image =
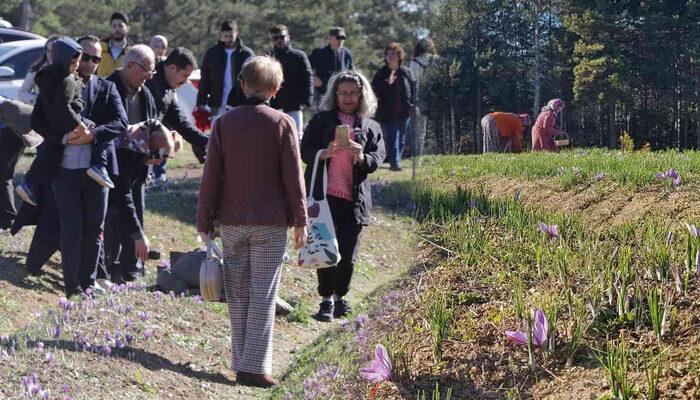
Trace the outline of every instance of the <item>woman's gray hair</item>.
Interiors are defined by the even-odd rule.
[[[245,86],[245,93],[247,97],[257,98],[264,101],[269,101],[274,92],[278,91],[283,82],[283,70],[281,65],[275,58],[268,56],[255,56],[248,59],[244,64],[239,75],[240,80],[244,82]]]
[[[338,86],[342,83],[349,82],[355,83],[360,87],[361,91],[360,102],[356,113],[358,118],[369,118],[374,116],[377,108],[377,99],[368,80],[359,72],[350,70],[346,70],[338,73],[331,77],[328,84],[328,88],[321,101],[320,109],[325,110],[334,110],[338,108],[337,97]]]

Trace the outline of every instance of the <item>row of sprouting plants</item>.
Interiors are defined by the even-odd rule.
[[[533,374],[540,374],[542,362],[565,367],[573,365],[579,360],[596,359],[607,372],[611,398],[627,399],[636,396],[642,390],[630,378],[633,369],[644,372],[647,399],[659,398],[659,380],[675,329],[682,306],[680,300],[697,288],[697,276],[700,265],[700,241],[697,227],[690,222],[669,224],[651,219],[615,227],[588,227],[582,218],[549,211],[553,208],[546,205],[537,211],[522,206],[519,192],[506,200],[494,201],[481,194],[458,188],[452,190],[430,185],[422,185],[414,190],[418,214],[432,243],[442,249],[449,261],[446,265],[468,266],[463,269],[455,268],[455,274],[464,274],[466,270],[492,285],[501,284],[501,296],[510,302],[510,315],[519,322],[502,333],[514,345],[527,349],[527,361]],[[436,301],[427,307],[427,319],[433,327],[433,350],[436,363],[441,359],[443,341],[450,337],[451,326],[457,313],[458,301]],[[457,299],[460,294],[441,287],[445,299]],[[638,342],[648,341],[644,349],[630,345],[629,336],[634,336]]]

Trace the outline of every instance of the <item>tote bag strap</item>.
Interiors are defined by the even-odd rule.
[[[207,258],[211,258],[213,254],[216,258],[222,259],[222,253],[219,247],[216,243],[214,239],[208,237],[206,245],[207,251]]]
[[[319,150],[315,157],[314,165],[312,171],[311,183],[310,187],[311,195],[315,200],[321,200],[325,199],[327,190],[327,167],[324,163],[323,172],[323,195],[321,199],[316,199],[314,195],[314,190],[316,186],[316,176],[317,170],[320,160],[320,155],[325,150]]]

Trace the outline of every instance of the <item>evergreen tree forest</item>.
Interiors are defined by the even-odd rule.
[[[371,76],[382,63],[382,48],[392,40],[403,44],[410,56],[416,37],[432,36],[440,56],[426,75],[423,92],[431,107],[433,152],[477,152],[481,147],[480,118],[489,111],[529,112],[535,119],[541,107],[556,96],[567,102],[562,124],[576,146],[618,147],[619,136],[628,131],[638,147],[648,143],[652,149],[700,147],[700,1],[694,0],[439,0],[348,0],[340,2],[321,0],[115,0],[103,2],[80,0],[7,0],[0,3],[0,16],[43,35],[58,34],[108,36],[108,16],[117,9],[131,17],[133,41],[147,41],[153,34],[164,34],[174,46],[188,46],[200,57],[217,39],[219,22],[228,16],[238,20],[242,39],[260,55],[270,49],[268,29],[279,22],[289,26],[294,46],[308,52],[325,44],[328,27],[342,25],[349,35],[346,44],[353,52],[359,69]]]

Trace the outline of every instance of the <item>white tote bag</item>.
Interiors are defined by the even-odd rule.
[[[308,241],[299,251],[298,264],[301,267],[311,269],[317,269],[330,267],[336,265],[340,261],[340,257],[338,243],[330,210],[326,199],[327,183],[327,168],[324,164],[323,171],[323,198],[316,200],[313,195],[316,182],[316,175],[322,150],[316,155],[312,172],[309,194],[307,198],[307,219]]]
[[[215,241],[211,238],[207,238],[207,254],[206,259],[202,262],[199,275],[200,289],[200,294],[203,300],[208,301],[220,301],[223,287],[222,267],[223,269],[222,253]]]

